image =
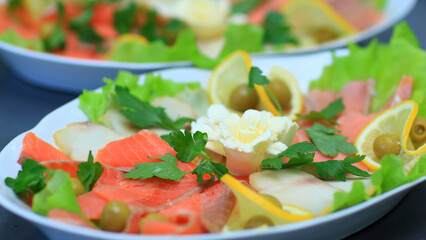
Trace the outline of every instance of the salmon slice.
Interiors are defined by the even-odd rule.
[[[116,7],[112,4],[99,3],[94,5],[93,10],[93,16],[90,21],[90,25],[94,28],[95,32],[105,39],[109,39],[111,40],[117,37],[118,33],[115,27],[114,26],[114,17],[115,9]]]
[[[159,213],[165,216],[169,221],[163,221],[149,220],[141,227],[140,231],[145,234],[192,234],[203,233],[209,230],[218,231],[222,229],[230,215],[234,202],[234,196],[227,186],[222,183],[219,183],[199,194],[190,197],[171,206],[160,211]]]
[[[38,138],[34,133],[30,132],[25,135],[23,141],[23,145],[21,150],[21,154],[19,158],[18,163],[22,164],[25,160],[29,158],[34,160],[38,162],[53,160],[70,160],[70,158],[50,144]]]
[[[99,220],[103,209],[107,203],[107,201],[92,192],[88,192],[86,193],[81,195],[77,197],[77,200],[80,207],[82,211],[87,218],[91,220]]]
[[[51,209],[48,214],[48,218],[49,218],[73,225],[78,226],[90,228],[94,228],[91,224],[79,215],[78,214],[67,211],[60,209]]]
[[[383,19],[381,12],[376,9],[371,3],[372,2],[357,0],[323,0],[326,2],[338,13],[341,15],[358,30],[363,30],[368,28],[379,22]]]
[[[356,139],[356,138],[363,128],[371,121],[372,121],[377,114],[374,114],[364,115],[358,112],[353,111],[355,112],[350,112],[346,113],[338,118],[337,121],[338,124],[337,129],[341,131],[340,134],[345,136],[348,137],[348,142],[350,142],[354,143]]]
[[[358,112],[364,114],[368,114],[371,103],[371,100],[374,93],[375,87],[375,80],[369,79],[365,81],[352,81],[347,83],[344,87],[341,92],[342,100],[345,107],[344,112]]]
[[[410,99],[413,87],[414,81],[412,77],[407,76],[403,76],[394,94],[389,100],[387,104],[382,108],[382,111],[394,106],[406,100]]]
[[[157,209],[165,207],[174,202],[200,192],[202,188],[194,177],[185,176],[178,182],[157,178],[153,178],[142,180],[135,180],[122,177],[123,172],[111,167],[104,167],[104,171],[92,190],[97,196],[108,202],[114,200],[118,200],[126,202],[130,206],[152,209]],[[195,167],[191,164],[185,164],[183,168]]]
[[[154,133],[148,130],[143,130],[138,133],[130,137],[108,143],[104,148],[99,150],[96,156],[95,161],[115,167],[133,167],[139,163],[155,162],[161,160],[155,159],[151,159],[148,157],[155,157],[162,156],[169,152],[174,155],[177,153],[169,146],[170,145]]]
[[[254,9],[248,14],[248,21],[253,24],[260,25],[264,22],[264,20],[267,14],[272,11],[276,11],[280,12],[284,5],[288,3],[291,0],[267,0],[262,3]]]
[[[42,165],[50,169],[55,169],[55,170],[59,169],[62,170],[70,175],[70,177],[77,178],[78,164],[82,162],[78,162],[70,160],[56,160],[54,161],[46,161],[39,163]]]
[[[135,211],[132,211],[132,213],[128,219],[126,225],[125,229],[122,231],[125,233],[130,233],[135,234],[139,233],[139,224],[146,212],[142,210],[142,211],[139,209]]]
[[[337,99],[338,99],[339,95],[339,94],[331,90],[326,90],[312,89],[305,97],[305,104],[307,112],[312,111],[318,111],[318,112],[325,108],[331,103]]]

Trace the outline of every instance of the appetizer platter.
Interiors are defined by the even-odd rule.
[[[156,239],[178,235],[195,239],[243,239],[263,236],[292,239],[311,238],[342,238],[374,222],[397,204],[412,187],[426,180],[426,120],[424,60],[426,56],[407,24],[403,23],[395,28],[390,44],[371,43],[365,49],[351,44],[349,50],[279,59],[252,60],[247,52],[237,51],[226,58],[212,71],[188,68],[163,71],[138,77],[128,72],[120,72],[115,79],[105,79],[105,86],[95,91],[84,91],[78,98],[49,114],[33,129],[18,136],[0,154],[0,160],[4,168],[0,169],[0,202],[5,208],[37,224],[52,238],[123,239]]]
[[[165,68],[188,66],[194,64],[199,67],[212,68],[221,60],[235,50],[240,49],[253,53],[255,57],[265,57],[278,54],[299,54],[343,47],[349,42],[355,42],[367,39],[390,27],[409,13],[415,4],[415,0],[404,1],[402,4],[395,0],[381,1],[364,1],[350,0],[345,4],[330,0],[285,1],[287,0],[214,1],[202,0],[193,5],[190,0],[176,1],[152,1],[92,2],[87,5],[77,1],[65,1],[61,4],[46,0],[44,4],[35,4],[35,0],[11,1],[0,0],[0,53],[5,62],[22,78],[35,85],[70,92],[79,92],[83,89],[93,89],[102,85],[102,77],[114,77],[119,70],[126,70],[137,74]],[[305,25],[294,25],[294,22],[299,22],[300,10],[311,16]],[[196,14],[198,8],[205,9],[206,13]],[[349,14],[348,9],[355,9],[355,14]],[[59,79],[55,73],[61,74]]]

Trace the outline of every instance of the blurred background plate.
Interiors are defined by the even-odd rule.
[[[305,54],[322,51],[345,47],[348,43],[353,42],[361,42],[369,39],[389,29],[408,15],[416,5],[417,0],[387,0],[387,3],[383,11],[384,15],[384,19],[377,24],[367,29],[349,37],[329,42],[319,45],[307,48],[293,49],[286,50],[285,52],[272,52],[254,53],[252,57],[267,57],[273,55],[281,55],[285,54],[289,55],[298,54]]]
[[[2,42],[0,42],[0,56],[16,75],[27,82],[34,85],[55,90],[76,93],[80,92],[84,89],[95,89],[103,84],[102,77],[114,77],[119,70],[126,70],[138,74],[161,69],[190,66],[190,62],[139,63],[128,63],[80,59],[66,57],[45,53],[33,51],[18,47]],[[416,4],[416,0],[388,0],[387,4],[384,10],[385,20],[370,28],[348,38],[343,39],[319,45],[315,47],[291,50],[284,52],[274,52],[260,53],[252,54],[256,58],[262,58],[279,55],[288,54],[305,54],[342,47],[347,45],[348,42],[356,42],[368,39],[389,28],[406,16],[413,8]],[[6,2],[6,0],[0,0],[0,4]]]

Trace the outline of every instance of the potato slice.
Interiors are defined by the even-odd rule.
[[[260,193],[272,195],[278,199],[281,203],[298,206],[311,212],[316,216],[326,214],[331,210],[330,207],[334,200],[334,193],[340,190],[309,174],[296,169],[285,169],[283,170],[276,170],[257,172],[250,175],[250,184],[254,189]]]
[[[166,113],[172,120],[176,120],[180,118],[186,117],[191,118],[197,118],[197,115],[192,107],[187,103],[177,98],[165,96],[166,97],[161,97],[154,99],[151,103],[153,106],[160,107],[164,108]]]
[[[207,109],[209,108],[210,104],[208,97],[207,91],[203,88],[191,89],[188,88],[179,93],[176,97],[189,104],[193,109],[197,116],[197,117],[206,116],[207,114]]]
[[[54,136],[54,140],[59,149],[67,155],[73,160],[80,161],[87,161],[90,150],[93,156],[96,156],[98,150],[104,147],[109,142],[122,139],[124,137],[108,128],[102,125],[96,123],[90,122],[79,122],[75,123],[71,123],[65,128],[55,132]]]
[[[121,113],[120,112],[118,108],[114,107],[110,107],[103,116],[102,116],[98,119],[103,122],[104,126],[122,135],[123,136],[128,137],[133,135],[137,133],[142,129],[136,126]]]

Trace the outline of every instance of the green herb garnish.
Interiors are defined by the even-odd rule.
[[[330,104],[328,104],[330,105],[319,112],[315,111],[311,111],[306,115],[304,115],[300,116],[298,120],[310,119],[315,120],[325,120],[329,123],[333,125],[337,125],[337,123],[332,119],[335,117],[345,109],[345,106],[343,105],[342,98],[340,98]]]
[[[85,9],[81,15],[74,19],[70,21],[69,25],[70,29],[77,33],[77,36],[78,34],[80,40],[87,43],[93,43],[99,46],[102,42],[103,41],[102,37],[98,35],[90,25],[90,21],[93,15],[93,4],[89,4]]]
[[[262,71],[257,67],[251,67],[249,74],[249,82],[248,84],[249,88],[254,88],[254,84],[262,86],[265,91],[271,99],[281,115],[282,117],[284,114],[281,105],[278,101],[277,99],[271,91],[265,86],[270,83],[269,79],[266,76],[262,75]]]
[[[237,3],[232,6],[232,13],[235,14],[239,13],[240,14],[247,14],[263,2],[265,1],[263,0],[244,0],[246,1],[241,1]]]
[[[263,24],[265,31],[263,42],[265,43],[274,44],[284,44],[286,43],[297,44],[297,40],[291,36],[290,27],[286,24],[284,15],[281,14],[277,12],[271,12],[269,13],[268,13]]]
[[[205,153],[205,147],[208,138],[206,133],[197,132],[192,135],[189,131],[185,130],[184,132],[178,131],[172,133],[168,135],[167,140],[172,144],[170,144],[177,153],[176,157],[169,153],[159,157],[154,158],[164,160],[160,162],[144,163],[135,165],[136,169],[132,170],[124,175],[123,176],[127,178],[138,179],[147,179],[155,176],[159,178],[179,181],[184,176],[189,173],[197,175],[197,181],[200,182],[204,181],[203,176],[207,174],[211,177],[211,181],[214,182],[214,175],[220,177],[229,172],[222,164],[213,162],[211,158]],[[177,160],[187,163],[192,161],[196,156],[202,156],[203,158],[198,165],[193,171],[182,171],[177,166]]]
[[[125,87],[116,86],[115,90],[116,96],[115,98],[122,108],[121,113],[128,119],[132,121],[136,126],[144,128],[149,127],[157,127],[168,130],[178,130],[182,128],[183,124],[194,120],[190,118],[181,118],[174,121],[168,116],[163,108],[158,107],[154,107],[148,102],[142,101],[136,97],[129,93],[129,89]]]
[[[346,171],[354,175],[359,176],[368,177],[368,173],[352,165],[353,164],[362,161],[365,157],[364,155],[348,156],[343,160],[330,160],[322,162],[313,162],[315,154],[314,152],[318,150],[312,143],[306,142],[300,142],[292,145],[274,158],[266,159],[261,162],[260,168],[264,170],[275,170],[291,168],[299,168],[310,165],[314,166],[320,178],[327,180],[337,179],[342,181],[346,181]],[[288,163],[283,163],[283,158],[289,158]]]
[[[64,49],[65,47],[65,41],[66,37],[64,32],[59,24],[57,24],[54,29],[53,31],[47,38],[43,40],[45,48],[48,51],[50,51],[58,49]]]
[[[122,34],[130,32],[135,22],[136,18],[135,18],[137,10],[137,5],[133,2],[131,2],[127,7],[120,10],[115,11],[114,14],[114,25],[117,30],[120,34]]]
[[[83,162],[78,165],[79,170],[77,172],[77,176],[78,178],[85,188],[85,192],[88,192],[92,190],[96,182],[102,174],[103,173],[103,169],[102,165],[98,162],[94,163],[93,158],[93,156],[91,152],[89,152],[88,162]]]
[[[322,154],[329,156],[337,156],[339,152],[346,154],[353,154],[357,152],[357,150],[353,144],[345,141],[349,138],[341,135],[334,134],[340,130],[338,130],[326,126],[316,122],[310,129],[304,129],[309,136],[312,142],[319,150]]]
[[[49,171],[49,169],[41,165],[36,161],[31,159],[27,159],[22,166],[22,170],[19,171],[16,179],[9,177],[5,179],[5,184],[13,190],[18,196],[24,194],[34,194],[42,190],[46,185],[45,181],[47,177],[45,173]]]

